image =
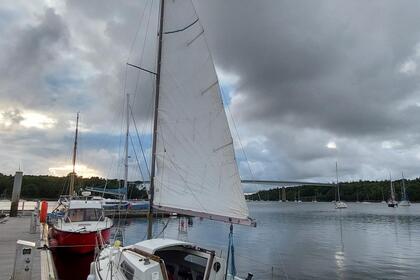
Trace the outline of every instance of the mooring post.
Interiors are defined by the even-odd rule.
[[[22,171],[16,171],[14,179],[13,189],[12,196],[10,212],[10,217],[16,217],[18,213],[18,206],[20,195],[22,183],[23,173]]]

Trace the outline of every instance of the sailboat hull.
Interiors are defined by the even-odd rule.
[[[388,202],[388,207],[392,207],[393,208],[398,207],[398,203],[396,202]]]
[[[347,204],[341,201],[339,201],[335,203],[336,210],[337,209],[343,209],[347,208]]]
[[[53,227],[52,232],[52,236],[56,241],[57,246],[60,250],[64,250],[70,253],[77,254],[86,254],[94,251],[95,247],[102,242],[107,243],[109,242],[111,232],[111,228],[108,228],[100,230],[101,238],[97,231],[77,232],[63,231]]]
[[[399,206],[410,206],[411,205],[409,201],[405,200],[401,200],[403,201],[400,201]]]

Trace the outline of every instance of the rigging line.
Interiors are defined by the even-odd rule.
[[[135,149],[134,148],[134,143],[132,139],[131,134],[129,136],[131,144],[132,144],[133,150],[135,157],[140,173],[142,180],[143,182],[144,180],[144,178],[140,163],[138,159],[137,153]]]
[[[230,118],[231,118],[234,129],[236,135],[242,152],[246,162],[248,168],[251,175],[251,178],[255,179],[254,173],[253,172],[249,161],[244,148],[238,131],[236,123],[230,110],[230,106],[228,105],[226,106],[225,106],[227,111],[229,112]],[[220,86],[220,89],[223,97],[224,95],[226,99],[226,95],[222,86]],[[257,192],[259,199],[260,201],[261,199],[259,192]]]
[[[156,237],[157,238],[158,238],[162,235],[169,224],[170,219],[168,218],[166,223],[163,227],[161,231]]]
[[[146,72],[156,76],[158,74],[156,73],[151,71],[136,65],[130,63],[126,63],[127,65],[138,69]]]
[[[138,131],[135,119],[132,111],[130,106],[131,117],[132,115],[133,122],[137,136],[141,150],[144,162],[146,167],[147,173],[150,179],[150,173],[147,160],[146,159],[146,158],[143,147],[140,136],[138,132]],[[132,144],[133,146],[135,145],[133,144]],[[144,178],[143,179],[144,181]]]
[[[118,148],[118,153],[117,162],[118,162],[122,159],[121,150],[123,134],[124,118],[123,116],[124,112],[125,104],[124,100],[122,103],[121,116],[120,133]],[[117,163],[117,177],[120,172],[120,169],[121,167],[119,163]]]
[[[139,65],[142,65],[143,61],[146,43],[148,37],[149,31],[149,27],[151,15],[152,13],[153,1],[151,1],[149,12],[149,14],[145,30],[145,35],[142,44],[140,55]],[[136,83],[133,100],[133,104],[135,104],[136,97],[137,95],[137,91],[139,84],[140,77],[140,73],[138,73]],[[127,62],[128,64],[128,59]]]
[[[184,31],[192,26],[199,21],[199,20],[198,16],[197,19],[195,21],[183,28],[171,31],[163,32],[163,34],[171,34]]]
[[[137,41],[137,37],[141,26],[144,18],[144,14],[146,10],[148,2],[147,2],[145,6],[139,19],[135,35],[131,44],[131,46],[129,52],[127,56],[127,60],[125,61],[128,61],[131,55],[136,41]]]
[[[193,190],[190,186],[185,176],[183,176],[181,171],[183,170],[181,166],[177,164],[170,158],[169,157],[169,162],[171,163],[175,170],[174,170],[179,177],[184,183],[190,192],[190,194],[194,197],[196,201],[201,207],[203,211],[204,212],[208,212],[207,208],[201,203],[200,199],[196,196],[194,191]],[[163,182],[162,185],[164,185]],[[163,178],[163,175],[162,176]]]
[[[225,106],[230,115],[235,132],[236,136],[238,137],[238,141],[240,145],[241,150],[244,156],[246,163],[247,161],[248,168],[251,174],[251,176],[253,179],[253,181],[255,177],[253,172],[252,171],[249,161],[245,152],[245,150],[242,144],[235,121],[229,107],[229,105],[228,105],[226,106]],[[225,91],[224,93],[223,87],[220,86],[221,91],[224,96],[225,96]]]

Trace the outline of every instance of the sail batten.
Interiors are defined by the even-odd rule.
[[[163,23],[159,105],[157,122],[156,151],[156,170],[153,207],[165,211],[240,224],[252,225],[243,193],[234,151],[233,142],[222,100],[217,76],[201,23],[191,0],[165,0]]]

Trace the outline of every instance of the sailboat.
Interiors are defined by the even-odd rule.
[[[124,172],[123,187],[116,189],[110,189],[106,190],[106,186],[103,188],[87,188],[87,190],[95,192],[100,194],[104,197],[104,194],[111,195],[118,198],[102,198],[103,206],[104,210],[115,211],[122,211],[126,212],[128,209],[133,210],[147,210],[149,207],[149,202],[146,200],[128,200],[128,166],[129,150],[130,116],[131,111],[130,108],[130,96],[128,93],[126,96],[126,128],[125,133],[124,156]],[[142,178],[143,183],[145,178]]]
[[[398,207],[398,202],[396,200],[395,195],[395,191],[393,185],[392,179],[391,177],[391,173],[390,176],[390,197],[387,203],[388,207]]]
[[[77,153],[78,126],[79,120],[79,112],[76,121],[76,128],[72,162],[73,168],[70,179],[69,194],[65,199],[63,214],[58,217],[52,226],[51,237],[51,242],[61,249],[71,253],[82,254],[90,253],[96,248],[108,242],[110,237],[110,230],[113,225],[112,219],[104,216],[102,202],[94,199],[89,198],[90,192],[82,192],[83,197],[76,197],[74,191],[76,155]]]
[[[347,208],[347,204],[345,202],[341,201],[340,196],[340,190],[338,176],[338,165],[336,161],[336,176],[337,194],[337,201],[335,203],[335,208],[338,209],[342,209]]]
[[[411,205],[406,192],[405,183],[404,175],[402,172],[402,194],[401,199],[402,199],[399,204],[399,206],[409,206]]]
[[[381,187],[382,199],[381,203],[387,204],[386,203],[388,202],[385,201],[384,192],[382,186]]]
[[[155,78],[154,112],[149,208],[147,232],[147,240],[123,247],[117,245],[101,250],[92,265],[88,280],[111,279],[212,279],[239,279],[232,265],[228,266],[228,262],[233,260],[230,249],[227,260],[217,255],[214,250],[204,248],[192,243],[171,239],[153,238],[153,214],[156,210],[210,219],[231,224],[231,237],[233,224],[256,226],[255,221],[250,218],[243,191],[234,152],[233,141],[229,128],[220,92],[219,83],[201,23],[192,1],[188,0],[160,0],[156,72],[148,70]],[[137,67],[141,72],[146,69]]]

